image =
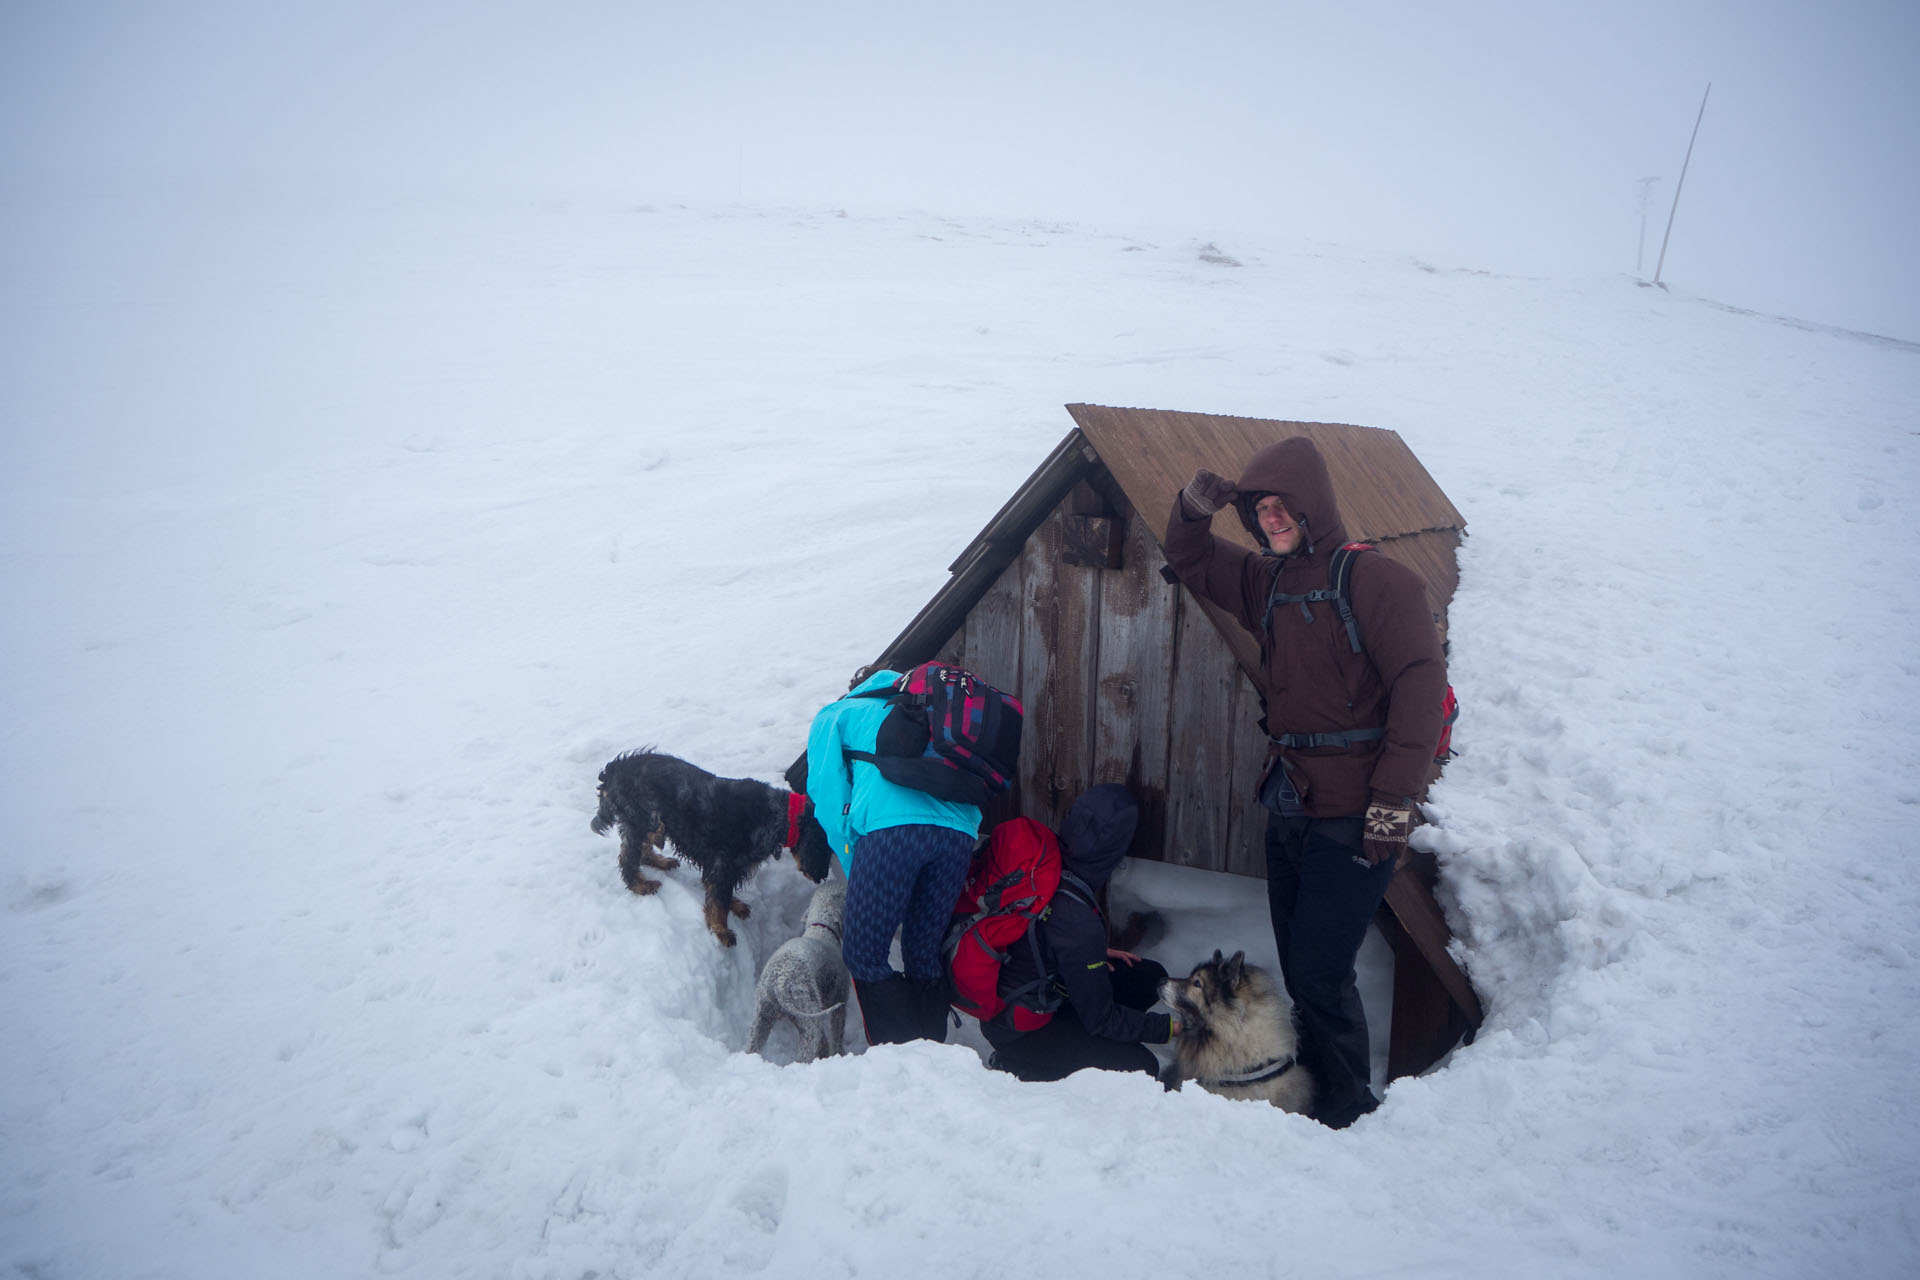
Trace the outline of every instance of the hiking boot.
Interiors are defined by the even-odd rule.
[[[912,988],[919,1037],[941,1043],[946,1042],[950,1014],[957,1026],[957,1015],[952,1015],[950,985],[944,976],[936,979],[907,979]]]
[[[896,974],[880,981],[853,980],[869,1045],[905,1042],[922,1037],[920,1017],[916,991],[904,976]]]
[[[1368,1089],[1362,1089],[1357,1097],[1351,1098],[1344,1104],[1325,1109],[1316,1108],[1314,1118],[1327,1127],[1337,1130],[1346,1128],[1362,1116],[1370,1113],[1379,1107],[1379,1101]]]

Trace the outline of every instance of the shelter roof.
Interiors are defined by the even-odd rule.
[[[1382,541],[1432,531],[1464,528],[1464,519],[1395,431],[1361,426],[1273,420],[1182,412],[1073,404],[1066,408],[1127,496],[1163,543],[1171,498],[1201,466],[1235,478],[1255,450],[1296,434],[1312,440],[1326,460],[1348,534],[1357,540]],[[1254,543],[1242,527],[1222,521],[1218,532]]]
[[[1076,424],[953,563],[950,580],[881,656],[882,665],[899,666],[925,660],[951,635],[1043,520],[1078,482],[1104,470],[1158,541],[1164,542],[1166,516],[1175,494],[1201,466],[1234,477],[1259,447],[1299,434],[1311,438],[1325,458],[1349,536],[1374,543],[1423,574],[1436,610],[1445,610],[1457,581],[1453,552],[1466,522],[1396,431],[1361,426],[1265,419],[1174,411],[1073,404],[1065,406]],[[1253,546],[1252,538],[1236,520],[1219,520],[1214,531]],[[1236,653],[1246,648],[1238,634],[1228,634]]]

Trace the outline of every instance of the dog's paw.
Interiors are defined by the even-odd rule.
[[[705,905],[704,914],[707,927],[723,947],[733,947],[736,942],[736,937],[727,925],[727,912],[715,898],[709,897]]]
[[[744,920],[750,917],[750,910],[747,904],[735,898],[730,904],[729,909],[734,917]]]
[[[629,883],[627,887],[636,895],[651,895],[657,893],[661,886],[661,882],[641,878]]]

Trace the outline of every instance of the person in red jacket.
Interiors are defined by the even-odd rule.
[[[1354,968],[1357,953],[1406,845],[1442,729],[1447,676],[1441,638],[1421,579],[1409,568],[1381,554],[1360,554],[1352,565],[1351,605],[1364,645],[1357,653],[1332,601],[1305,598],[1329,589],[1329,559],[1347,540],[1324,460],[1310,439],[1295,436],[1258,450],[1236,483],[1203,468],[1175,498],[1164,541],[1168,562],[1189,588],[1230,613],[1261,641],[1264,726],[1272,746],[1260,797],[1269,810],[1266,853],[1269,904],[1282,972],[1320,1083],[1318,1118],[1338,1129],[1378,1106],[1370,1087],[1370,1046]],[[1212,514],[1231,505],[1260,546],[1257,551],[1211,534]]]

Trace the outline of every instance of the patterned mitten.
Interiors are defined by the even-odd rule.
[[[1405,856],[1412,827],[1412,809],[1410,801],[1376,792],[1370,800],[1363,823],[1363,851],[1369,865],[1377,866],[1380,862],[1391,859],[1398,863]]]

